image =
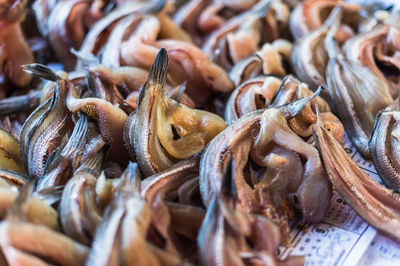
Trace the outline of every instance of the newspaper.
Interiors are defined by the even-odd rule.
[[[352,265],[362,266],[383,265],[400,265],[400,245],[383,236],[378,233],[361,218],[357,214],[338,193],[334,191],[330,208],[324,220],[319,224],[306,225],[293,231],[291,235],[292,247],[281,247],[279,257],[283,259],[290,255],[301,255],[305,256],[305,265],[349,266]],[[359,166],[370,176],[381,183],[372,163],[363,159],[352,145],[346,137],[344,146],[346,151]]]

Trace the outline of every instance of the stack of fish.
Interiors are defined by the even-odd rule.
[[[339,0],[194,0],[190,1],[92,0],[0,0],[0,265],[21,265],[302,265],[305,258],[295,255],[280,261],[277,254],[279,245],[290,245],[289,233],[298,224],[321,222],[327,212],[333,189],[339,192],[358,214],[379,231],[400,242],[400,101],[398,97],[400,76],[400,12],[396,6],[378,2],[368,5]],[[384,184],[379,184],[362,171],[348,155],[342,145],[346,134],[363,157],[372,160]]]

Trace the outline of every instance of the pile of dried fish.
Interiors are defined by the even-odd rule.
[[[400,77],[400,8],[377,2],[368,6],[341,0],[285,0],[193,1],[89,0],[0,0],[0,265],[11,265],[303,265],[304,256],[278,257],[278,246],[290,244],[290,232],[297,225],[320,222],[328,210],[334,188],[371,225],[396,241],[400,241],[400,128],[400,100],[398,96]],[[358,167],[347,154],[342,145],[346,135],[365,159],[371,158],[385,186],[373,180]]]

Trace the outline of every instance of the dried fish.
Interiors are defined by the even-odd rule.
[[[268,0],[264,0],[259,2],[250,10],[230,20],[211,34],[203,46],[203,50],[207,57],[227,70],[231,68],[237,62],[249,56],[258,50],[259,44],[268,36],[271,42],[279,37],[277,30],[272,28],[272,25],[268,26],[268,13],[273,12],[271,7],[272,1]],[[262,35],[267,28],[271,30],[268,35]]]
[[[236,206],[238,199],[234,180],[236,171],[232,161],[225,171],[222,184],[221,191],[215,194],[212,199],[208,208],[197,239],[199,248],[199,256],[202,264],[207,265],[245,265],[245,261],[249,260],[251,263],[272,264],[279,263],[275,255],[280,242],[280,237],[279,228],[272,221],[265,217],[260,215],[251,215],[237,211]],[[290,257],[286,262],[292,265],[301,265],[305,262],[303,258]]]
[[[11,170],[6,170],[2,169],[4,170],[0,170],[0,180],[8,182],[9,184],[13,184],[14,185],[19,186],[23,185],[27,183],[29,179],[25,174],[18,173]]]
[[[301,98],[311,97],[312,93],[305,85],[290,75],[285,77],[283,81],[274,77],[259,77],[249,80],[237,88],[231,95],[226,105],[225,114],[225,118],[230,125],[236,120],[246,114],[259,109],[281,106]],[[297,116],[288,121],[291,128],[295,133],[303,137],[310,137],[312,133],[312,126],[316,121],[316,117],[312,102],[306,105]],[[330,120],[339,122],[337,127],[334,128],[337,130],[337,135],[340,139],[340,133],[344,130],[337,118],[331,113],[328,105],[321,97],[316,96],[315,100],[322,111],[323,111],[324,117]]]
[[[200,190],[203,202],[206,207],[209,206],[214,194],[218,191],[221,185],[222,174],[228,159],[227,157],[228,151],[240,146],[233,155],[237,154],[238,160],[243,161],[247,161],[242,156],[248,155],[252,140],[255,138],[258,131],[262,110],[258,110],[242,117],[215,137],[203,152],[200,163],[199,174]],[[242,190],[244,194],[248,192],[251,197],[252,193],[248,191],[252,188],[245,182],[242,175],[240,180],[238,174],[235,175],[235,182],[242,182],[236,185],[238,191]],[[249,211],[248,207],[253,205],[254,197],[252,198],[248,197],[244,198],[240,198],[240,203],[244,205],[243,209],[248,212]]]
[[[125,149],[122,138],[124,126],[127,118],[127,114],[123,110],[107,101],[99,98],[90,97],[86,98],[80,98],[78,93],[75,88],[71,88],[66,100],[66,104],[69,110],[74,113],[80,111],[85,113],[90,117],[97,120],[100,132],[103,137],[110,145],[110,153],[114,158],[124,164],[128,163],[128,155]]]
[[[86,33],[87,29],[90,25],[85,25],[85,22],[89,21],[90,12],[88,12],[91,2],[87,0],[75,0],[71,1],[59,1],[56,3],[51,11],[47,20],[47,30],[50,43],[57,57],[63,64],[66,70],[72,70],[75,65],[75,59],[70,52],[71,48],[79,49],[79,48],[82,43]]]
[[[292,48],[292,44],[286,40],[278,39],[271,44],[265,43],[262,48],[253,55],[242,60],[234,65],[230,71],[229,74],[230,77],[235,84],[237,86],[241,84],[251,78],[261,74],[268,75],[272,75],[283,76],[286,74],[286,70],[284,69],[283,64],[284,60],[289,60]]]
[[[384,183],[388,188],[395,189],[400,189],[400,163],[398,160],[398,125],[400,107],[398,98],[393,103],[383,110],[379,112],[376,118],[374,127],[369,142],[369,148],[374,164],[376,170]]]
[[[37,189],[39,190],[52,187],[61,185],[65,185],[72,176],[72,173],[74,169],[78,168],[80,161],[78,160],[83,152],[83,146],[85,145],[88,126],[88,119],[85,114],[81,114],[78,121],[75,126],[73,131],[66,144],[61,146],[50,156],[46,162],[45,168],[43,174],[38,180]]]
[[[397,97],[398,91],[398,85],[394,83],[392,87],[384,74],[379,68],[375,62],[375,58],[376,56],[374,50],[378,50],[379,44],[383,42],[389,33],[390,27],[389,25],[378,25],[370,31],[363,33],[358,34],[347,40],[343,47],[343,52],[348,59],[357,62],[362,65],[366,66],[374,72],[379,78],[384,85],[384,90],[389,90],[393,98]]]
[[[144,14],[138,13],[134,13],[122,19],[121,19],[113,29],[104,47],[104,51],[101,56],[101,63],[105,66],[109,68],[115,68],[121,66],[121,59],[120,54],[121,46],[128,36],[127,32],[133,31],[138,26],[141,21],[145,19]]]
[[[29,206],[33,206],[32,195],[33,184],[29,182],[21,191],[19,195],[14,201],[7,214],[7,218],[0,223],[0,230],[2,237],[0,240],[0,245],[8,262],[13,265],[18,265],[26,263],[33,263],[43,265],[47,265],[47,263],[55,263],[63,265],[80,265],[84,263],[88,254],[88,248],[73,241],[64,235],[47,226],[39,222],[31,223],[28,217],[30,208]],[[50,207],[47,207],[47,210],[51,210],[57,215],[56,211]],[[49,218],[49,213],[37,217],[44,217]],[[47,204],[42,204],[41,209]],[[58,225],[57,220],[55,220],[57,227]]]
[[[389,17],[384,21],[391,26],[385,40],[377,45],[375,54],[377,62],[381,70],[388,81],[393,91],[396,89],[400,80],[400,65],[399,54],[398,52],[400,48],[399,40],[400,36],[400,26],[398,22],[400,16],[399,12],[394,9],[391,13]],[[398,96],[396,94],[394,97]]]
[[[21,163],[20,156],[20,152],[18,144],[18,140],[16,139],[5,130],[0,127],[0,169],[11,170],[20,173],[24,173],[23,167]]]
[[[35,109],[26,120],[21,131],[19,143],[22,163],[28,174],[32,178],[39,178],[43,173],[45,164],[47,159],[58,146],[61,142],[68,129],[71,122],[71,114],[67,108],[65,103],[68,91],[71,90],[73,85],[53,72],[49,68],[36,64],[25,66],[25,68],[35,75],[51,80],[56,81],[57,86],[52,97]]]
[[[342,0],[175,0],[34,0],[32,6],[28,0],[0,0],[0,265],[303,265],[308,259],[301,256],[289,256],[283,261],[278,254],[278,246],[290,247],[292,231],[296,227],[322,221],[331,203],[332,186],[372,227],[400,242],[399,203],[400,176],[397,129],[400,98],[396,99],[400,75],[400,26],[398,9],[388,10],[384,4],[365,6]],[[344,128],[355,145],[366,157],[370,151],[378,172],[388,189],[371,180],[351,159],[343,149]]]
[[[399,205],[400,199],[399,194],[394,191],[385,188],[366,174],[349,156],[340,143],[338,143],[329,131],[320,122],[316,122],[315,137],[320,155],[323,161],[325,169],[334,187],[357,213],[367,221],[371,225],[376,228],[382,233],[398,241],[400,238],[399,234],[400,230],[399,211]]]
[[[133,112],[127,117],[123,133],[123,140],[130,159],[132,161],[136,161],[135,148],[135,128],[136,112]]]
[[[40,91],[33,91],[25,95],[10,97],[3,99],[0,100],[0,115],[8,115],[17,113],[22,112],[30,111],[31,109],[35,108],[39,105],[39,101],[41,93]]]
[[[298,77],[309,85],[312,90],[314,90],[319,86],[326,87],[326,68],[329,58],[324,46],[324,41],[329,30],[342,13],[344,9],[340,6],[331,11],[330,15],[320,27],[298,40],[295,44],[293,48],[291,59],[292,68]]]
[[[27,10],[28,0],[17,0],[15,1],[3,1],[0,5],[0,84],[0,97],[3,98],[10,89],[7,85],[7,81],[20,87],[24,87],[31,81],[32,77],[31,75],[23,71],[20,65],[33,63],[34,59],[33,54],[27,42],[24,37],[21,27],[21,22],[23,19]]]
[[[139,105],[134,122],[134,146],[136,158],[141,170],[146,177],[166,169],[181,159],[184,159],[204,149],[205,145],[215,136],[226,127],[225,121],[214,114],[206,112],[201,110],[191,109],[170,99],[164,92],[163,87],[165,83],[168,65],[168,56],[165,49],[161,49],[151,69],[147,80],[139,95]],[[128,124],[125,128],[129,129]]]
[[[84,161],[88,158],[93,156],[98,153],[101,149],[106,149],[106,141],[102,136],[98,130],[98,129],[95,123],[90,122],[88,126],[87,135],[87,140],[81,158],[78,158],[74,161]]]
[[[170,202],[166,202],[167,207],[171,217],[170,227],[178,234],[187,238],[191,240],[196,240],[200,227],[205,215],[205,211],[203,208],[197,207],[191,205],[173,202],[168,201]],[[190,258],[191,254],[187,252],[186,256],[192,260],[194,258]]]
[[[348,26],[352,25],[356,25],[363,18],[357,14],[361,8],[358,4],[352,3],[347,2],[342,0],[306,0],[300,4],[295,7],[291,14],[290,19],[290,29],[292,34],[296,40],[301,38],[322,25],[324,21],[328,16],[330,11],[336,7],[342,6],[346,12],[346,17],[349,21],[345,22],[349,23],[340,30],[345,32],[343,33],[350,32],[351,35],[352,29]]]
[[[7,215],[18,198],[24,197],[28,197],[24,203],[24,218],[27,222],[38,225],[42,225],[55,231],[60,231],[58,220],[58,215],[57,211],[50,206],[45,202],[41,200],[36,196],[30,196],[25,194],[29,193],[33,193],[30,191],[22,190],[18,192],[10,186],[1,186],[0,189],[1,190],[0,197],[0,220],[7,219]],[[33,185],[28,183],[25,185],[31,187],[30,189],[32,191]]]
[[[163,9],[165,5],[165,0],[154,0],[156,1],[144,2],[137,1],[130,3],[128,3],[114,10],[95,23],[87,34],[81,46],[80,51],[84,54],[93,54],[97,55],[101,50],[107,41],[110,33],[112,32],[113,27],[115,27],[118,21],[129,15],[137,13],[156,13]],[[82,65],[78,62],[77,66],[78,70]]]
[[[27,114],[23,113],[15,115],[11,114],[0,118],[0,127],[1,127],[14,137],[14,138],[19,139],[20,134],[23,124],[27,117]]]
[[[148,71],[138,68],[126,66],[113,68],[111,69],[106,67],[102,65],[92,66],[88,70],[101,79],[113,84],[126,87],[130,91],[140,91],[140,89],[144,84],[148,75]]]
[[[103,216],[102,221],[98,227],[89,257],[87,261],[87,265],[117,265],[121,263],[129,265],[168,265],[181,263],[177,255],[169,253],[159,248],[147,240],[146,236],[151,224],[151,209],[147,204],[140,196],[140,175],[137,164],[131,162],[123,175],[115,197],[106,210]],[[132,250],[136,250],[141,252],[132,252]]]
[[[292,131],[291,131],[284,115],[275,108],[270,108],[262,114],[261,127],[257,138],[254,143],[255,148],[252,152],[252,159],[258,164],[267,166],[267,171],[264,178],[270,183],[269,186],[274,184],[284,190],[278,193],[286,193],[291,202],[301,213],[306,221],[316,222],[322,219],[328,207],[331,194],[331,188],[324,173],[324,171],[316,149],[312,146],[306,143]],[[271,169],[278,168],[275,174],[268,173],[269,164],[274,164],[274,156],[282,156],[280,153],[276,153],[264,154],[269,147],[276,145],[296,155],[306,159],[303,168],[305,172],[301,172],[300,176],[288,174],[283,174],[279,180],[281,172],[290,171],[296,168],[286,168],[284,163],[276,165]],[[322,195],[324,195],[324,200],[320,200]],[[287,159],[289,164],[292,159]],[[289,182],[288,177],[293,178]],[[283,159],[287,156],[283,155]]]
[[[50,188],[39,190],[38,190],[35,192],[34,192],[33,196],[41,200],[51,206],[53,206],[57,204],[61,200],[62,192],[63,188],[64,190],[64,186],[55,186]]]
[[[143,180],[141,186],[141,195],[146,201],[150,203],[154,201],[158,193],[162,190],[173,190],[171,189],[179,187],[187,181],[198,175],[199,170],[200,154],[196,154],[174,165],[167,170],[151,176]]]
[[[336,21],[334,26],[328,33],[325,41],[325,45],[329,55],[329,60],[326,71],[327,82],[331,98],[339,117],[345,126],[348,135],[353,144],[364,157],[369,158],[368,140],[373,128],[375,117],[379,111],[383,109],[393,101],[390,90],[380,78],[370,69],[354,61],[350,60],[343,55],[335,39],[338,21]]]
[[[184,257],[189,257],[193,250],[194,243],[182,245],[179,240],[179,235],[182,235],[190,239],[195,240],[202,220],[204,216],[204,209],[194,206],[193,201],[187,205],[176,202],[176,191],[187,181],[194,178],[198,175],[198,167],[201,155],[197,154],[176,164],[167,170],[147,178],[142,183],[141,195],[146,200],[153,211],[151,217],[153,225],[164,239],[165,245],[165,249],[187,255]],[[189,260],[195,261],[195,256]]]
[[[159,36],[160,39],[173,39],[182,41],[192,43],[192,39],[190,35],[184,30],[175,23],[173,19],[169,16],[170,10],[174,10],[172,9],[174,8],[167,4],[165,9],[164,9],[159,13],[157,15],[161,25]]]
[[[98,202],[98,198],[96,194],[97,178],[100,172],[100,168],[104,155],[104,151],[100,151],[99,153],[83,162],[81,166],[76,170],[72,178],[68,182],[64,188],[59,208],[61,218],[61,222],[64,232],[75,240],[86,245],[90,245],[97,227],[100,222],[102,214],[102,208]]]
[[[158,21],[155,17],[148,17],[147,21],[144,21],[141,28],[136,30],[136,34],[132,34],[127,41],[122,44],[121,51],[121,56],[125,64],[135,66],[150,68],[160,48],[165,48],[168,52],[171,61],[169,71],[172,86],[181,84],[185,82],[187,87],[186,92],[190,98],[194,100],[197,106],[203,106],[208,99],[216,93],[229,93],[233,88],[233,84],[228,75],[221,67],[211,62],[199,48],[188,42],[170,39],[164,39],[158,40],[158,33],[157,28],[161,27]],[[153,26],[158,24],[158,27]]]
[[[278,198],[283,198],[284,205],[295,206],[301,213],[304,220],[314,222],[319,221],[323,218],[328,206],[331,192],[329,183],[324,175],[323,168],[316,149],[298,136],[289,127],[287,120],[296,116],[313,97],[303,98],[278,109],[272,108],[253,112],[239,119],[211,141],[203,153],[200,165],[200,190],[204,204],[208,207],[214,194],[218,193],[221,183],[223,170],[226,166],[228,159],[228,152],[233,151],[233,159],[236,165],[234,181],[236,185],[239,201],[237,206],[238,210],[248,213],[259,213],[262,208],[251,185],[247,184],[244,171],[250,154],[251,160],[261,167],[265,166],[268,170],[268,159],[272,148],[277,146],[287,151],[295,157],[301,155],[305,160],[304,171],[297,171],[298,175],[290,174],[285,174],[275,182],[281,184]],[[264,173],[266,180],[274,180],[273,176],[269,176],[269,171]],[[320,200],[320,195],[325,195],[325,200]],[[275,167],[284,167],[284,164],[279,164]],[[289,177],[294,178],[290,182],[286,179]],[[298,167],[289,167],[289,169],[298,169]],[[284,159],[289,162],[294,159]]]
[[[96,63],[89,66],[86,70],[86,78],[90,94],[95,97],[108,101],[115,105],[119,104],[121,108],[127,105],[132,108],[132,111],[136,110],[137,106],[137,102],[140,90],[145,83],[148,73],[149,72],[140,68],[126,66],[113,68],[111,69],[104,66],[96,62]],[[181,102],[189,107],[194,107],[195,104],[185,92],[186,88],[186,82],[181,85],[173,87],[167,83],[166,88],[168,93],[172,98],[178,102]]]
[[[248,80],[243,83],[234,90],[230,96],[228,101],[226,104],[225,115],[225,119],[229,125],[241,117],[251,112],[256,110],[265,108],[269,106],[276,92],[282,84],[282,80],[278,78],[271,76],[260,76]]]
[[[180,8],[178,9],[173,18],[175,23],[183,28],[193,38],[195,43],[198,44],[202,43],[202,37],[200,37],[201,33],[201,27],[198,23],[203,11],[211,1],[197,0],[192,0],[194,1],[189,1]],[[216,20],[220,23],[220,19],[215,19],[209,24],[211,24]],[[209,21],[211,20],[207,20],[207,22]]]
[[[177,191],[178,193],[178,202],[186,205],[195,205],[199,204],[198,200],[200,197],[199,183],[199,179],[198,176],[195,177],[185,182],[179,187]]]
[[[314,99],[310,100],[310,103],[305,105],[298,115],[297,115],[288,121],[290,128],[298,135],[304,137],[310,137],[312,133],[312,126],[316,123],[316,118],[313,101],[317,103],[319,109],[324,115],[328,114],[324,117],[328,118],[328,116],[335,120],[339,121],[338,127],[344,130],[340,122],[330,111],[328,104],[325,100],[319,96],[322,90],[321,86],[314,94],[309,90],[307,86],[296,79],[290,75],[286,76],[278,90],[276,92],[270,106],[273,107],[281,106],[302,98],[313,97],[314,95]]]

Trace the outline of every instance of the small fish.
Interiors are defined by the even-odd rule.
[[[136,159],[144,175],[148,176],[159,172],[165,170],[178,161],[187,158],[203,149],[210,140],[226,127],[225,121],[217,115],[204,111],[189,108],[176,102],[166,95],[163,87],[166,80],[168,64],[168,56],[165,49],[161,49],[149,73],[148,79],[140,92],[138,101],[139,105],[134,120],[134,146]],[[127,125],[126,129],[132,128]]]
[[[375,122],[374,128],[369,140],[369,148],[374,165],[377,172],[386,186],[391,189],[400,189],[400,162],[398,158],[400,137],[399,132],[399,124],[400,114],[399,97],[393,103],[383,110],[378,113]]]
[[[171,265],[171,260],[176,264],[180,263],[179,258],[168,253],[151,244],[146,238],[146,236],[151,224],[151,210],[147,203],[140,197],[140,184],[141,176],[137,164],[131,162],[121,177],[121,181],[116,191],[116,195],[103,214],[102,220],[97,229],[89,256],[86,265],[118,265],[121,263],[128,265],[159,265],[164,264]],[[162,259],[169,258],[169,263]],[[134,250],[141,252],[132,252]]]
[[[342,122],[351,141],[364,158],[370,158],[370,153],[368,147],[368,140],[372,132],[375,118],[378,112],[386,107],[393,102],[389,87],[370,69],[356,62],[346,58],[339,47],[335,37],[340,21],[340,15],[335,21],[333,26],[327,34],[325,41],[325,46],[329,56],[329,60],[326,69],[326,73],[327,83],[331,99],[339,118]]]
[[[367,175],[350,157],[341,145],[323,125],[320,121],[318,121],[315,130],[314,136],[316,140],[317,146],[326,171],[333,186],[346,201],[359,215],[380,232],[397,241],[400,241],[400,221],[399,217],[400,211],[399,207],[400,198],[399,194],[392,190],[387,189]]]
[[[220,191],[214,195],[207,209],[206,215],[203,221],[197,238],[197,242],[199,249],[199,257],[202,264],[207,265],[244,265],[247,259],[251,258],[262,257],[269,263],[266,264],[280,263],[275,255],[280,243],[280,234],[278,226],[273,222],[264,216],[245,213],[239,211],[236,207],[236,202],[240,200],[237,196],[237,188],[235,184],[235,171],[237,173],[232,155],[228,155],[230,162],[225,169]],[[296,265],[304,264],[304,258],[290,257],[287,259]]]
[[[128,156],[123,143],[123,130],[128,116],[122,109],[103,99],[93,97],[85,98],[80,98],[76,90],[70,90],[66,100],[66,104],[69,110],[73,113],[75,113],[79,111],[87,114],[91,118],[96,119],[101,134],[110,146],[109,152],[114,159],[125,165],[128,161]]]
[[[88,117],[83,112],[79,118],[70,137],[67,142],[64,146],[60,146],[49,158],[46,163],[44,172],[38,181],[37,188],[39,190],[56,186],[61,185],[65,185],[72,176],[73,170],[77,168],[77,165],[74,165],[76,159],[79,155],[83,153],[83,148],[86,142],[86,138],[88,126]]]
[[[34,91],[25,95],[10,97],[5,98],[0,100],[0,115],[8,115],[17,113],[30,111],[31,109],[35,108],[39,105],[39,101],[41,93],[41,91]]]
[[[37,64],[23,66],[25,69],[34,75],[54,81],[56,81],[57,86],[52,97],[36,108],[26,120],[22,128],[20,136],[20,146],[21,160],[28,174],[32,178],[39,178],[43,173],[45,164],[47,159],[62,141],[71,123],[71,112],[67,109],[66,102],[66,98],[68,91],[72,89],[73,85],[67,80],[62,78],[45,66]]]

